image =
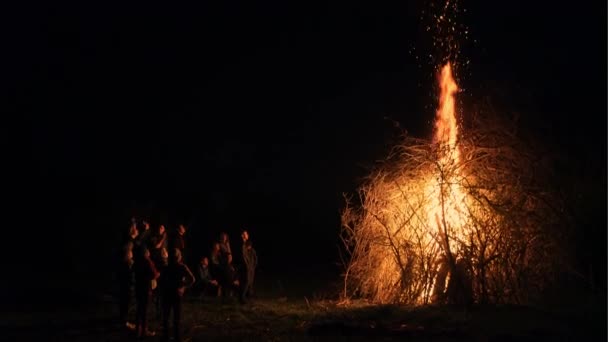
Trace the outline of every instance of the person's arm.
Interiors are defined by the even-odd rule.
[[[159,249],[162,248],[166,239],[166,234],[163,234],[161,238],[159,239],[157,245],[156,243],[155,248]]]
[[[184,264],[183,266],[185,271],[186,284],[184,284],[184,287],[188,287],[192,286],[195,282],[195,279],[192,273],[188,267]]]
[[[148,262],[150,267],[152,278],[153,279],[155,280],[159,278],[160,274],[160,273],[156,268],[154,264],[151,260],[148,259]]]
[[[200,266],[197,267],[198,275],[200,280],[204,280],[205,276],[204,275],[204,271],[202,267]]]
[[[250,259],[249,254],[246,248],[243,248],[242,251],[243,258],[243,262],[246,268],[248,268],[250,264]]]

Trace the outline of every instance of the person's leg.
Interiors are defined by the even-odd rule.
[[[229,290],[229,285],[227,282],[223,281],[222,285],[222,289],[221,293],[222,303],[225,303],[229,294],[230,288]]]
[[[180,296],[176,296],[174,303],[174,333],[175,339],[177,342],[181,341],[181,335],[180,331],[181,327],[182,305],[182,299]]]
[[[143,334],[142,326],[143,324],[142,314],[143,312],[143,301],[142,297],[140,293],[136,291],[136,333],[137,337],[141,337]]]
[[[246,283],[247,285],[246,275],[240,277],[240,286],[238,290],[239,300],[240,303],[244,303],[245,302],[246,292]]]
[[[200,283],[199,285],[199,289],[200,293],[198,295],[201,302],[204,301],[208,291],[209,291],[209,287],[207,283]]]
[[[142,327],[142,334],[145,334],[144,335],[148,332],[147,321],[147,313],[150,299],[150,295],[146,292],[146,293],[142,294],[142,311],[141,315]]]
[[[120,324],[124,326],[126,325],[127,321],[128,310],[129,306],[129,302],[128,287],[125,286],[125,284],[120,284],[119,293],[119,316]]]
[[[157,287],[154,293],[155,309],[157,316],[157,320],[161,320],[162,318],[162,309],[160,292]]]
[[[171,311],[171,304],[170,299],[165,296],[161,298],[161,299],[163,315],[162,320],[163,318],[163,333],[162,340],[164,341],[168,341],[169,339],[169,318]]]
[[[252,297],[255,295],[254,286],[255,272],[255,268],[254,268],[250,270],[249,277],[248,297]]]

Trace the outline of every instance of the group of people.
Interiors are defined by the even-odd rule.
[[[206,295],[221,296],[224,298],[232,296],[238,293],[240,303],[245,303],[253,294],[253,284],[255,276],[255,270],[257,267],[257,255],[249,237],[248,231],[244,230],[241,233],[242,245],[241,256],[242,266],[239,273],[233,263],[233,255],[229,239],[227,233],[222,233],[218,242],[213,244],[209,257],[205,256],[201,257],[197,272],[198,278],[200,281],[197,289],[201,295]]]
[[[119,306],[120,322],[130,330],[134,330],[138,338],[155,335],[154,331],[148,329],[147,319],[149,306],[153,301],[156,305],[156,310],[162,317],[162,331],[164,341],[169,339],[169,318],[173,313],[173,333],[176,341],[180,341],[180,326],[183,296],[187,288],[192,288],[194,293],[200,296],[220,296],[224,299],[237,295],[241,303],[246,303],[253,294],[253,285],[257,263],[257,255],[246,230],[241,231],[242,246],[241,255],[242,266],[237,270],[233,263],[233,253],[227,233],[221,233],[219,241],[214,243],[209,256],[201,257],[197,266],[197,278],[185,263],[186,247],[185,235],[186,227],[180,224],[174,232],[169,232],[162,223],[153,233],[147,220],[138,223],[136,219],[132,219],[127,236],[121,245],[117,269],[117,277],[119,284]],[[128,321],[129,306],[132,298],[132,287],[135,291],[136,313],[135,325]]]

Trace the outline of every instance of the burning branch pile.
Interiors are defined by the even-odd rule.
[[[361,296],[377,302],[410,304],[492,302],[522,303],[541,292],[550,281],[559,262],[556,231],[559,221],[554,202],[536,154],[519,140],[511,126],[494,118],[477,117],[466,132],[459,134],[455,116],[454,94],[457,88],[448,65],[443,69],[440,84],[442,90],[433,140],[425,140],[406,137],[402,145],[395,147],[384,162],[370,175],[359,191],[357,206],[349,199],[342,215],[342,238],[348,254],[344,283],[344,296]]]

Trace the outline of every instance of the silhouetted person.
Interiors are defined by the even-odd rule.
[[[151,257],[153,261],[158,268],[162,262],[162,249],[168,247],[167,240],[167,235],[166,231],[165,226],[161,224],[158,228],[157,232],[151,236],[149,250],[150,248]]]
[[[135,252],[137,256],[137,250],[148,248],[147,244],[148,245],[151,234],[150,230],[150,226],[148,222],[144,221],[143,221],[141,225],[139,226],[139,230],[137,224],[132,225],[138,230],[138,234],[137,236],[134,240],[135,248]]]
[[[160,275],[150,257],[150,253],[146,248],[142,248],[134,264],[135,282],[135,290],[137,307],[136,310],[136,325],[137,337],[141,338],[145,336],[153,336],[154,332],[149,331],[147,328],[147,312],[154,285],[157,279]]]
[[[136,223],[135,218],[132,218],[126,234],[123,239],[122,244],[117,256],[117,276],[119,284],[119,315],[122,322],[128,329],[134,329],[134,325],[128,322],[128,312],[131,299],[131,287],[133,283],[133,258],[135,251],[137,238],[139,234]]]
[[[162,306],[161,302],[162,302],[161,298],[162,296],[161,292],[162,284],[161,285],[162,279],[162,274],[166,269],[168,265],[168,252],[166,248],[162,248],[160,252],[160,260],[158,264],[154,263],[157,269],[161,275],[157,281],[157,289],[154,291],[155,295],[154,297],[155,301],[157,317],[160,319],[162,316]]]
[[[219,284],[218,282],[211,274],[209,266],[209,261],[207,257],[202,257],[199,264],[197,268],[199,281],[199,290],[201,291],[201,295],[204,296],[208,294],[213,294],[214,296],[218,296]]]
[[[170,258],[169,264],[161,276],[160,282],[162,286],[161,291],[163,311],[163,341],[168,341],[169,337],[169,316],[173,310],[173,322],[174,336],[176,341],[181,341],[180,330],[180,326],[182,310],[182,298],[186,288],[191,286],[195,281],[194,277],[188,267],[183,263],[181,251],[178,249],[174,249]]]
[[[131,250],[134,250],[136,246],[136,243],[138,240],[139,231],[138,231],[136,223],[132,222],[131,223],[127,235],[124,242],[124,246],[129,245]]]
[[[220,266],[222,257],[220,243],[216,242],[212,245],[212,249],[210,253],[211,270],[212,274],[216,271],[219,271]],[[217,273],[213,275],[217,277]],[[213,269],[216,268],[215,270]]]
[[[211,276],[219,281],[218,290],[218,296],[221,295],[222,289],[222,284],[221,280],[222,274],[222,266],[221,268],[222,261],[222,257],[221,248],[219,242],[214,242],[210,254],[209,264],[209,268]]]
[[[241,270],[241,277],[240,300],[243,304],[253,293],[253,285],[255,274],[255,270],[257,266],[257,254],[250,241],[248,232],[245,229],[241,234],[243,242],[242,249],[243,266],[244,266]]]
[[[182,259],[185,260],[187,255],[186,254],[186,249],[187,247],[185,239],[186,228],[184,225],[180,224],[177,229],[172,236],[172,238],[169,242],[169,251],[172,251],[174,249],[179,249],[181,253]]]
[[[131,330],[135,329],[135,324],[128,322],[128,313],[131,300],[131,288],[133,281],[133,271],[132,267],[134,262],[133,257],[132,244],[126,243],[119,251],[117,270],[119,306],[119,314],[120,324]]]
[[[220,235],[220,239],[219,244],[220,242],[220,247],[221,251],[224,256],[228,254],[232,254],[229,238],[227,233],[223,232]]]

